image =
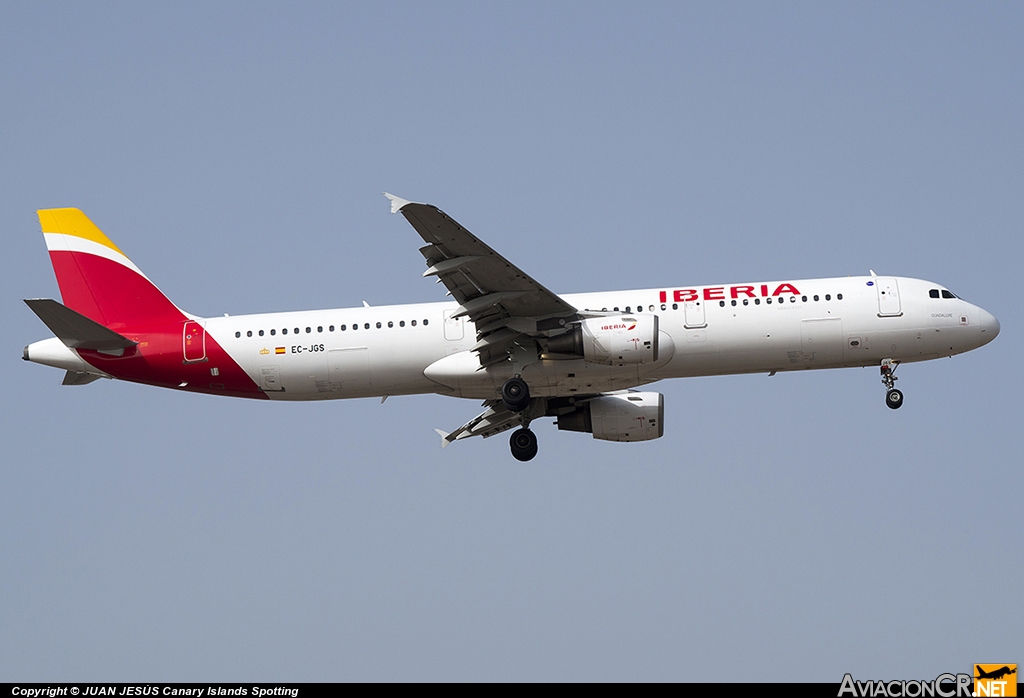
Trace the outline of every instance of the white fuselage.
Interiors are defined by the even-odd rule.
[[[963,353],[993,340],[1000,325],[989,312],[955,297],[938,284],[902,277],[846,277],[840,278],[671,289],[651,289],[564,295],[565,300],[580,311],[658,315],[662,350],[654,363],[613,366],[593,363],[580,358],[543,358],[524,367],[521,373],[535,396],[589,394],[631,388],[666,378],[876,365],[885,357],[906,363]],[[291,400],[330,399],[432,393],[479,399],[495,399],[503,382],[513,374],[510,362],[482,370],[473,348],[477,329],[463,318],[451,319],[456,302],[337,309],[211,318],[204,320],[205,329],[272,399]]]

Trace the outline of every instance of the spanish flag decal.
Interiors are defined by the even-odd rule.
[[[286,352],[286,348],[284,347],[276,347],[275,349],[275,353],[276,355],[285,354]]]

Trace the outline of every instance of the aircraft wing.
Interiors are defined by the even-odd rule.
[[[477,436],[490,437],[516,426],[520,426],[519,415],[510,411],[498,400],[485,402],[486,410],[482,413],[451,433],[445,432],[439,429],[435,430],[442,438],[442,449],[456,440]]]
[[[523,412],[519,413],[512,412],[505,407],[501,400],[485,400],[482,405],[488,409],[451,433],[438,429],[434,429],[442,438],[442,448],[457,440],[478,436],[488,438],[512,428],[522,426],[524,416],[531,420],[544,416],[548,407],[548,400],[544,398],[533,398]]]
[[[578,313],[575,308],[550,291],[488,246],[435,206],[411,202],[389,194],[384,194],[392,201],[392,213],[401,212],[427,244],[420,249],[428,266],[424,276],[436,276],[460,305],[453,317],[468,317],[477,327],[477,344],[472,348],[480,354],[481,364],[486,366],[506,359],[509,345],[552,330],[558,331]]]

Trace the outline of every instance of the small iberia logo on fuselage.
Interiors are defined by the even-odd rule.
[[[259,352],[260,355],[267,355],[270,353],[268,349],[266,348],[262,348]]]

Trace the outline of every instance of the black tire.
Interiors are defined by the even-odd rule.
[[[903,403],[903,395],[901,391],[897,389],[892,389],[886,393],[886,403],[889,408],[893,409],[897,409],[901,407]]]
[[[529,389],[527,383],[521,378],[517,376],[506,381],[502,387],[501,392],[501,398],[505,407],[513,412],[521,412],[529,405],[530,399]]]
[[[510,446],[513,457],[522,462],[530,461],[537,455],[538,449],[538,443],[536,435],[530,430],[526,428],[521,428],[512,433],[510,439]]]

